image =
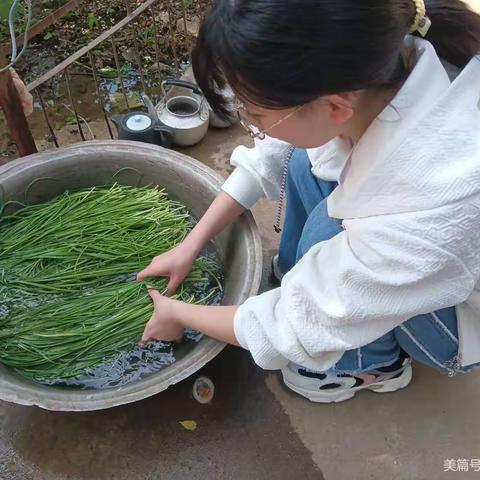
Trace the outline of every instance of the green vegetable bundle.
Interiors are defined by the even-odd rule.
[[[85,288],[143,268],[154,256],[168,250],[182,241],[191,227],[186,210],[183,206],[168,199],[164,192],[148,187],[137,188],[115,185],[110,188],[94,188],[73,193],[68,193],[49,203],[26,207],[0,221],[0,266],[8,275],[0,276],[0,282],[26,288],[39,293],[63,293]]]
[[[154,256],[169,250],[181,242],[191,227],[188,214],[182,205],[169,199],[163,191],[155,188],[137,188],[116,185],[65,194],[49,203],[25,207],[14,214],[0,219],[0,301],[4,309],[0,309],[0,361],[32,379],[46,383],[73,378],[99,365],[113,360],[119,353],[130,350],[139,337],[153,310],[145,282],[135,282],[133,274],[145,267]],[[197,261],[176,297],[185,301],[201,303],[219,290],[210,286],[198,299],[192,296],[200,285],[209,285],[216,274],[212,261],[202,258]],[[153,285],[161,291],[165,288],[166,279],[158,279]]]

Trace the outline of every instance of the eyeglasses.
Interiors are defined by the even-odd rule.
[[[261,130],[247,121],[241,112],[245,112],[246,110],[244,104],[240,101],[236,99],[235,106],[237,111],[237,115],[240,123],[247,132],[251,138],[263,140],[268,132],[275,128],[290,118],[300,110],[303,106],[302,104],[296,108],[280,119],[272,125],[265,129]]]

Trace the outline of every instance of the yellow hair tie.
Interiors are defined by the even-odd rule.
[[[416,9],[416,14],[415,18],[414,23],[411,28],[410,33],[419,32],[422,37],[426,36],[432,24],[430,18],[426,14],[426,9],[424,0],[411,0],[415,3]]]

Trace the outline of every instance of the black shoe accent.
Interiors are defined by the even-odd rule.
[[[342,387],[342,385],[335,383],[330,383],[332,384],[327,384],[320,387],[320,390],[327,390],[334,389]]]
[[[304,369],[299,369],[298,372],[299,374],[308,378],[312,378],[316,379],[323,380],[327,377],[327,375],[322,373],[309,372]]]
[[[354,388],[360,386],[364,384],[364,380],[360,378],[354,376],[353,378],[355,379],[356,383],[350,388]]]
[[[403,355],[401,354],[398,360],[395,361],[392,365],[384,367],[378,368],[375,370],[383,373],[387,373],[394,372],[402,368],[404,363],[404,360],[409,356],[405,354]]]

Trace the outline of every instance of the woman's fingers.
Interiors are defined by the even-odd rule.
[[[166,296],[170,296],[174,295],[180,284],[182,283],[183,279],[180,278],[175,276],[171,276],[167,286],[167,291]]]
[[[148,288],[148,292],[153,302],[155,307],[157,306],[157,303],[160,299],[161,301],[162,296],[157,290]]]
[[[142,337],[139,343],[139,347],[144,347],[149,342],[155,340],[161,340],[167,342],[177,342],[182,340],[184,331],[184,327],[174,319],[173,312],[173,308],[178,302],[167,298],[158,291],[152,288],[148,288],[148,292],[154,304],[154,311],[145,327]]]
[[[158,269],[148,266],[137,274],[136,280],[139,281],[154,277],[163,276],[169,277],[169,281],[167,285],[167,289],[166,296],[172,296],[177,290],[180,284],[183,282],[184,278],[180,276],[176,275],[170,275],[169,272],[159,273]]]
[[[149,321],[146,325],[141,339],[139,343],[140,348],[141,347],[145,347],[146,344],[151,340],[152,340],[151,329],[151,324],[153,323],[154,319],[154,315],[153,313]]]
[[[155,322],[155,310],[146,325],[141,339],[139,343],[140,347],[144,347],[149,341],[153,340],[153,326]],[[162,297],[160,293],[156,290],[152,289],[148,289],[148,292],[154,304],[154,311],[156,307],[158,300]]]
[[[140,271],[137,275],[137,280],[144,280],[148,278],[163,276],[169,276],[169,272],[163,270],[155,266],[152,263],[149,265],[144,269]]]
[[[138,273],[136,277],[137,281],[143,280],[149,278],[153,276],[151,272],[152,272],[152,268],[153,267],[149,266],[147,267]]]

